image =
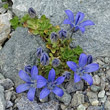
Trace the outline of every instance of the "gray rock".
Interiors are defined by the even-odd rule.
[[[1,58],[0,63],[1,69],[4,76],[10,78],[15,84],[15,86],[19,85],[19,84],[24,82],[19,78],[18,74],[19,70],[24,69],[24,65],[25,66],[29,64],[30,65],[35,65],[36,63],[37,58],[36,55],[36,49],[40,46],[45,49],[45,45],[44,43],[39,36],[36,36],[29,34],[27,29],[25,28],[17,28],[15,32],[13,34],[9,41],[5,44],[4,48],[1,50],[0,55],[0,60]]]
[[[106,85],[105,80],[105,75],[101,76],[101,83],[100,86],[101,84],[101,89],[104,90]]]
[[[97,99],[95,101],[94,99],[91,103],[91,105],[96,106],[98,106],[99,102]]]
[[[66,89],[68,93],[71,93],[77,91],[81,91],[83,89],[84,85],[83,81],[77,82],[79,83],[74,83],[74,81],[70,81],[69,84],[68,84]]]
[[[16,105],[18,108],[18,110],[42,110],[39,106],[36,101],[32,101],[32,102],[27,99],[27,97],[23,96],[22,96],[20,100],[19,99]]]
[[[12,15],[9,11],[8,13],[2,14],[0,16],[0,44],[1,46],[8,37],[9,32],[10,34],[10,26],[11,26],[9,21],[10,21],[11,18],[12,20]]]
[[[69,9],[73,11],[75,15],[79,11],[85,13],[85,20],[89,19],[93,21],[95,24],[95,26],[85,28],[88,30],[84,33],[86,34],[81,34],[81,32],[79,31],[73,35],[73,39],[74,37],[76,39],[73,44],[73,46],[75,42],[75,45],[79,45],[83,48],[86,53],[91,54],[95,57],[98,56],[110,56],[110,30],[109,32],[110,28],[109,26],[110,24],[109,18],[110,14],[109,12],[110,0],[106,0],[106,2],[103,2],[103,0],[100,1],[96,0],[89,1],[81,0],[65,0],[61,1],[57,0],[33,0],[29,1],[25,0],[12,0],[13,4],[13,11],[14,11],[16,15],[20,16],[27,12],[28,8],[32,7],[35,9],[38,16],[45,14],[48,18],[50,18],[53,24],[61,25],[64,19],[67,18],[67,17],[64,11],[65,9]],[[65,29],[67,26],[68,25],[65,25]],[[73,6],[74,4],[74,8]],[[64,26],[63,24],[62,26]],[[85,42],[86,40],[86,44]]]
[[[63,104],[60,104],[61,109],[64,110],[68,107]]]
[[[53,100],[47,103],[38,104],[36,101],[32,101],[32,102],[28,100],[26,96],[22,96],[20,100],[18,100],[17,104],[16,104],[18,108],[18,110],[58,110],[59,108],[59,103]]]
[[[89,106],[87,110],[102,110],[101,107],[97,106]]]
[[[53,100],[50,101],[50,102],[39,104],[39,105],[41,109],[42,110],[59,110],[59,103],[57,101]],[[36,110],[37,110],[37,109],[36,108]]]
[[[96,103],[98,100],[98,98],[97,93],[91,92],[87,92],[87,95],[91,104],[94,104],[94,100]]]
[[[110,82],[110,68],[106,73],[106,77]]]
[[[105,63],[110,63],[110,58],[106,57],[105,58]]]
[[[93,85],[92,84],[91,89],[93,92],[97,92],[101,90],[101,88],[102,87]]]
[[[106,110],[110,110],[110,101],[108,99],[105,103],[105,108]]]
[[[79,105],[84,103],[84,95],[78,92],[76,92],[73,96],[71,103],[72,106],[79,106]]]
[[[8,102],[10,100],[12,95],[12,91],[5,91],[5,98]]]
[[[0,14],[2,14],[6,12],[6,9],[0,6]]]
[[[5,108],[6,102],[4,96],[4,90],[3,86],[0,85],[0,110],[5,110]]]
[[[93,84],[95,85],[99,85],[100,83],[100,77],[97,75],[96,74],[93,78]]]
[[[0,80],[4,79],[4,77],[0,72]]]
[[[10,101],[6,101],[6,108],[9,108],[13,106],[13,103]]]
[[[85,106],[81,104],[81,106],[80,104],[77,108],[77,110],[86,110],[86,107]]]
[[[5,90],[7,90],[13,87],[14,85],[14,84],[11,80],[7,78],[7,79],[0,80],[0,85],[2,85],[3,86]]]
[[[105,94],[105,91],[103,90],[99,92],[98,97],[99,98],[104,98]]]
[[[107,96],[106,96],[102,98],[101,97],[100,102],[105,103],[106,99],[107,101]]]
[[[65,106],[66,104],[66,106],[70,104],[71,99],[71,95],[67,93],[65,89],[63,89],[64,93],[65,94],[61,97],[58,97],[56,94],[56,98],[60,101],[64,103]]]

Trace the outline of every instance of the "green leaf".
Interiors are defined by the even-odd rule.
[[[30,16],[28,14],[24,15],[21,19],[20,22],[23,23],[30,19]]]
[[[3,4],[3,7],[6,9],[8,9],[8,3],[4,3],[6,4]]]
[[[19,19],[16,15],[14,18],[10,20],[11,26],[15,29],[20,26],[22,26],[19,21]]]

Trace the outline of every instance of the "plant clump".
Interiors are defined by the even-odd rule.
[[[95,63],[93,63],[93,59],[91,55],[86,55],[83,51],[83,49],[79,46],[74,47],[76,48],[71,48],[70,45],[72,38],[73,33],[79,30],[83,33],[85,32],[85,26],[92,25],[94,25],[93,21],[87,20],[81,23],[84,17],[84,13],[80,12],[78,12],[74,21],[74,16],[71,10],[65,10],[66,15],[67,13],[68,18],[64,20],[63,24],[68,24],[70,25],[71,35],[69,35],[67,31],[63,29],[62,28],[61,30],[59,26],[54,26],[51,24],[49,19],[44,15],[42,15],[39,19],[36,12],[33,8],[29,8],[28,13],[29,14],[25,15],[20,19],[16,16],[11,20],[10,21],[13,28],[15,29],[19,26],[27,27],[29,30],[29,32],[35,35],[40,35],[45,42],[46,43],[46,47],[49,51],[44,51],[41,46],[36,50],[36,55],[38,59],[37,66],[38,67],[29,65],[25,66],[25,70],[26,71],[20,70],[19,74],[20,78],[26,82],[27,83],[19,85],[16,89],[17,93],[20,93],[29,90],[27,94],[28,99],[32,101],[34,100],[35,92],[37,88],[43,88],[41,92],[40,93],[40,99],[42,99],[49,95],[52,92],[57,95],[57,96],[62,97],[64,93],[62,89],[58,87],[61,84],[66,80],[74,79],[75,84],[81,80],[85,80],[90,86],[93,84],[93,80],[91,75],[88,74],[95,71],[99,70],[99,65]],[[57,79],[55,81],[55,77],[56,75]],[[30,75],[26,74],[28,73],[32,75]],[[39,75],[38,73],[39,70]]]

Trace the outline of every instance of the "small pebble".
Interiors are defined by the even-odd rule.
[[[99,98],[104,98],[105,94],[105,91],[103,90],[99,92],[98,97]]]

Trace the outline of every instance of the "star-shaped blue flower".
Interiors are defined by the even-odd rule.
[[[91,75],[88,74],[88,73],[96,71],[99,69],[99,65],[95,63],[92,63],[87,65],[87,55],[83,53],[80,55],[79,62],[78,66],[75,62],[69,61],[67,61],[67,64],[72,71],[74,71],[74,82],[76,83],[80,81],[82,79],[83,79],[87,82],[88,82],[89,85],[92,85],[93,84],[93,80]]]
[[[35,93],[37,86],[37,80],[38,74],[38,70],[36,66],[33,66],[31,70],[31,77],[25,72],[22,70],[19,71],[19,76],[22,80],[26,82],[27,83],[21,84],[16,88],[16,92],[19,93],[23,92],[27,90],[29,90],[27,94],[27,98],[31,101],[35,100],[34,99]]]
[[[85,15],[83,14],[85,13],[79,12],[78,12],[75,18],[75,21],[74,18],[74,13],[73,15],[72,11],[68,10],[65,10],[66,15],[67,13],[68,18],[63,21],[63,24],[70,24],[71,28],[74,28],[74,31],[76,31],[80,29],[83,34],[85,31],[85,26],[92,25],[94,25],[94,23],[90,20],[83,21],[81,24],[82,19],[83,20]]]
[[[51,69],[48,76],[48,80],[46,79],[42,76],[38,76],[37,84],[38,86],[36,87],[40,88],[44,86],[45,86],[40,93],[40,99],[42,99],[49,95],[51,91],[52,92],[56,94],[56,95],[60,97],[63,96],[64,93],[62,89],[58,87],[57,86],[63,83],[65,78],[62,76],[58,77],[55,81],[55,70],[53,69]]]

